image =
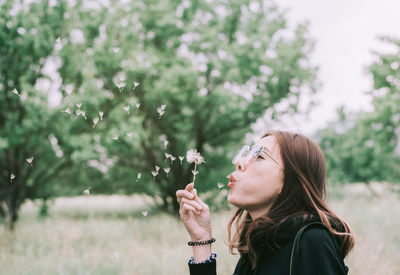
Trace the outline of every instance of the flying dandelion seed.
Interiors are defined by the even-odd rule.
[[[18,93],[17,89],[13,89],[12,92],[13,93],[19,96],[20,96],[19,91]]]
[[[158,172],[156,171],[151,171],[151,172],[153,176],[153,180],[155,180],[155,176],[159,175],[158,174]]]
[[[10,182],[12,182],[14,180],[16,176],[15,175],[11,173],[10,178]]]
[[[118,53],[120,49],[121,48],[115,47],[113,49],[114,53]]]
[[[157,111],[159,115],[159,120],[164,113],[165,113],[165,107],[162,107],[167,105],[163,105],[159,107],[158,106]]]
[[[28,158],[26,159],[27,163],[29,163],[32,167],[32,163],[34,159],[34,157],[30,157],[32,158]]]
[[[129,112],[130,106],[127,106],[123,108],[126,112],[127,110],[127,112],[129,116]]]
[[[167,178],[170,171],[170,168],[164,168],[164,170],[167,175]]]
[[[224,184],[220,183],[217,183],[218,190],[219,189],[220,189],[224,187]]]
[[[116,253],[115,251],[114,256],[115,257],[118,262],[120,258],[120,255],[117,251]]]
[[[133,135],[133,134],[134,133],[130,132],[126,134],[130,139]]]
[[[116,141],[118,141],[119,137],[120,136],[113,136],[112,139]]]
[[[137,89],[135,88],[137,87],[141,84],[137,82],[134,82],[133,85],[134,85],[133,89]]]
[[[100,111],[98,112],[100,116],[100,120],[103,120],[103,116],[104,112],[102,111]]]
[[[192,170],[192,174],[195,176],[200,172],[196,170]]]
[[[87,118],[85,112],[86,111],[81,111],[81,116],[84,117],[85,120],[87,120]]]
[[[164,142],[165,149],[166,149],[169,142],[170,141],[166,140]]]
[[[230,179],[230,175],[227,175],[226,178],[229,179]]]
[[[198,172],[196,169],[198,164],[199,166],[201,163],[205,163],[204,159],[199,152],[198,153],[196,149],[192,149],[187,152],[186,157],[187,162],[191,163],[195,163],[195,166],[193,171],[192,169],[193,176],[194,174],[193,180],[193,184],[194,184],[196,176],[196,175]]]
[[[141,177],[141,173],[138,173],[136,182],[138,182]]]
[[[117,84],[116,85],[119,89],[120,93],[122,91],[122,87],[123,89],[126,85],[126,82],[121,81]]]
[[[88,196],[90,195],[90,188],[92,187],[89,187],[89,188],[83,191],[83,195],[84,194]]]
[[[184,164],[181,162],[185,159],[184,158],[183,156],[179,156],[179,161],[180,159],[181,164]]]
[[[72,113],[70,109],[71,108],[67,108],[64,110],[60,112],[63,112],[71,115]]]
[[[160,167],[156,165],[155,167],[157,172],[160,170]]]
[[[81,109],[80,108],[82,107],[82,103],[78,103],[77,105],[76,103],[77,108]]]
[[[142,214],[145,218],[148,214],[148,211],[143,211]]]
[[[61,44],[62,40],[61,42],[61,37],[59,37],[56,39],[56,43]]]
[[[97,117],[96,116],[93,120],[93,129],[99,121],[99,118]]]
[[[140,104],[141,103],[136,103],[137,110],[138,108],[139,110]]]
[[[171,161],[171,163],[172,165],[173,161],[177,158],[171,155],[170,159]]]
[[[171,154],[167,153],[165,153],[165,157],[166,157],[165,161],[167,161],[167,159],[171,157]]]

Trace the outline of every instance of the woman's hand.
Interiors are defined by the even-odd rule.
[[[184,224],[190,236],[192,241],[201,241],[211,239],[212,234],[211,229],[210,214],[208,205],[203,202],[197,195],[197,191],[194,187],[194,183],[189,183],[184,190],[179,190],[176,192],[177,200],[180,205],[180,217]]]

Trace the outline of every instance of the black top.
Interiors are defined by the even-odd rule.
[[[298,254],[295,254],[296,260],[296,265],[292,275],[343,275],[347,274],[348,270],[343,261],[342,253],[335,248],[339,246],[336,237],[332,238],[329,231],[320,227],[311,227],[304,231],[301,237]],[[275,251],[262,253],[254,270],[252,270],[250,263],[245,261],[240,258],[236,266],[234,273],[236,275],[289,275],[290,259],[294,238],[301,227],[314,221],[320,221],[314,217],[309,219],[304,223],[299,222],[299,217],[288,220],[278,227],[277,241],[281,248]],[[189,264],[190,275],[216,275],[216,260],[210,263],[200,264]]]

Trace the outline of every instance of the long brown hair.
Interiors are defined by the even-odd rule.
[[[317,217],[337,238],[344,258],[350,252],[354,245],[354,238],[349,225],[335,214],[325,201],[326,193],[326,172],[325,159],[323,153],[317,144],[303,135],[284,131],[269,131],[261,137],[274,136],[279,146],[284,168],[284,181],[282,189],[267,214],[253,221],[248,211],[239,208],[228,223],[228,244],[230,252],[235,255],[234,248],[238,251],[244,260],[250,260],[253,268],[257,262],[261,249],[266,249],[273,251],[280,248],[275,238],[278,226],[288,219],[300,216],[303,222],[313,215]],[[232,238],[232,223],[236,224],[236,231]]]

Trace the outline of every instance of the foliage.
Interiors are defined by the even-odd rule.
[[[319,136],[320,144],[325,154],[327,160],[329,175],[334,181],[347,182],[359,182],[384,181],[399,182],[400,170],[400,152],[399,148],[400,128],[400,60],[399,55],[400,43],[397,39],[382,38],[397,48],[395,53],[377,54],[378,59],[369,67],[369,71],[373,78],[374,86],[371,93],[373,110],[368,112],[360,112],[356,114],[346,114],[343,108],[339,109],[339,120],[330,124],[327,128],[320,131]]]
[[[278,103],[286,102],[288,107],[284,112],[296,112],[299,99],[304,92],[316,92],[315,68],[307,61],[314,44],[307,36],[307,27],[301,24],[293,31],[287,30],[285,16],[275,5],[262,1],[171,1],[133,1],[124,4],[119,1],[99,2],[82,0],[74,2],[50,1],[20,5],[8,0],[1,4],[0,45],[0,131],[1,216],[6,217],[11,228],[17,217],[18,208],[26,198],[49,198],[56,195],[74,195],[88,188],[93,193],[145,193],[161,199],[164,210],[178,210],[174,192],[190,182],[194,165],[178,160],[190,149],[196,149],[204,156],[206,163],[199,167],[197,189],[215,191],[217,182],[226,182],[225,176],[231,168],[230,159],[232,151],[250,130],[253,123]],[[157,164],[161,168],[154,180],[151,174]],[[177,159],[165,159],[165,153],[170,154]],[[56,72],[46,73],[49,67],[56,68]],[[32,166],[25,160],[34,157]],[[168,175],[164,172],[164,168],[171,168]],[[48,102],[58,98],[55,105]],[[139,172],[143,176],[136,182]]]

